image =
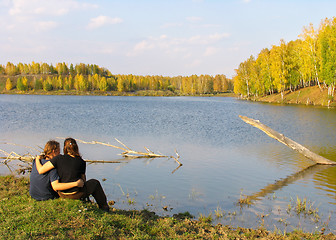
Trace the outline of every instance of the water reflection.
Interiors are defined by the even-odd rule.
[[[293,183],[298,180],[306,178],[312,175],[317,176],[315,175],[321,176],[323,171],[324,172],[329,169],[336,169],[336,167],[335,166],[325,165],[316,164],[308,167],[300,171],[290,175],[283,179],[277,180],[275,183],[269,184],[265,187],[260,190],[260,191],[253,194],[245,197],[245,200],[241,201],[242,205],[250,203],[250,201],[255,201],[265,197],[269,194],[273,193],[280,189]],[[319,183],[319,184],[323,185],[322,182],[329,182],[327,181],[332,179],[330,178],[323,178],[325,179],[320,178],[319,180],[324,180]],[[335,176],[336,172],[334,172],[334,176],[333,180],[335,184]],[[334,183],[334,187],[336,186]]]

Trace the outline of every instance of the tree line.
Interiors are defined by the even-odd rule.
[[[29,64],[18,63],[17,65],[9,62],[4,66],[0,64],[0,75],[6,78],[5,90],[10,91],[14,89],[20,91],[40,90],[47,91],[63,90],[67,91],[71,90],[82,91],[99,91],[104,92],[108,91],[129,92],[133,92],[141,90],[170,91],[176,94],[190,95],[205,94],[213,94],[233,91],[233,81],[224,75],[219,75],[214,76],[206,75],[179,76],[175,77],[156,76],[122,75],[114,75],[108,70],[97,65],[80,63],[75,65],[63,63],[58,63],[54,66],[46,63],[37,63],[33,62]]]
[[[234,77],[234,92],[245,97],[258,96],[276,93],[281,93],[282,97],[285,91],[293,91],[304,87],[318,85],[321,89],[325,87],[328,88],[328,95],[333,96],[335,88],[336,78],[336,17],[329,19],[327,18],[323,20],[318,28],[314,28],[313,23],[304,28],[298,39],[287,43],[283,40],[280,41],[280,45],[273,45],[270,49],[266,48],[261,50],[257,57],[251,56],[245,61],[240,64]]]

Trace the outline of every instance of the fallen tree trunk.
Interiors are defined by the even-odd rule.
[[[317,154],[311,151],[305,147],[298,143],[288,138],[274,130],[263,124],[258,120],[256,120],[249,118],[248,117],[239,115],[240,118],[247,123],[261,130],[267,134],[269,136],[284,144],[294,150],[302,154],[309,159],[310,159],[316,163],[319,164],[336,165],[336,162],[332,161]]]

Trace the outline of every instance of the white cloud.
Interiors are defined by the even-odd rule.
[[[70,0],[28,0],[30,1],[24,0],[13,0],[10,5],[8,13],[12,16],[43,15],[51,16],[49,15],[56,16],[62,16],[75,9],[97,8],[98,5],[81,3],[80,1]]]
[[[121,23],[124,21],[120,18],[113,18],[106,16],[102,16],[102,15],[95,18],[90,19],[90,21],[87,27],[90,29],[93,29],[101,27],[105,25],[109,25]]]
[[[213,47],[209,46],[211,47],[207,47],[205,51],[204,56],[211,56],[216,54],[219,50],[218,48]]]
[[[37,22],[35,26],[37,32],[38,31],[44,31],[52,29],[58,26],[58,23],[54,21],[40,21],[42,22]]]
[[[228,33],[216,33],[211,35],[210,34],[209,39],[216,41],[222,40],[222,39],[230,37],[230,34]]]
[[[204,55],[208,56],[214,54],[216,50],[212,45],[217,43],[221,41],[221,40],[230,36],[230,34],[224,33],[214,33],[216,34],[202,36],[198,35],[192,36],[188,38],[171,38],[166,35],[162,35],[159,37],[150,37],[135,44],[132,50],[128,52],[127,56],[134,56],[145,53],[146,51],[153,50],[162,52],[162,51],[169,55],[176,53],[183,53],[188,55],[188,48],[190,52],[196,50],[205,49]]]
[[[1,20],[0,27],[3,25],[3,29],[9,30],[13,33],[18,32],[27,32],[27,34],[31,30],[35,31],[34,33],[52,29],[59,25],[56,19],[65,15],[72,11],[79,10],[97,8],[98,6],[94,4],[88,4],[75,0],[13,0],[9,1],[5,0],[0,3],[4,6],[4,9],[8,14],[1,16],[0,19]]]
[[[244,3],[248,3],[252,1],[250,0],[243,0]]]

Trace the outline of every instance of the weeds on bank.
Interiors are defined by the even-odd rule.
[[[200,215],[200,220],[195,220],[193,216],[188,212],[176,214],[172,217],[161,217],[152,212],[145,210],[139,211],[135,210],[129,211],[114,209],[110,213],[106,213],[98,209],[95,203],[85,203],[78,200],[67,200],[61,199],[44,201],[40,202],[33,200],[28,194],[29,180],[24,178],[16,178],[11,176],[7,177],[0,177],[0,236],[4,239],[255,239],[259,238],[266,239],[336,239],[336,236],[332,234],[324,235],[320,233],[305,233],[301,231],[280,234],[276,232],[267,231],[265,228],[261,227],[254,229],[226,226],[220,224],[212,225],[213,215]],[[234,216],[235,213],[226,213],[218,207],[216,216]],[[260,216],[261,219],[267,216]]]

